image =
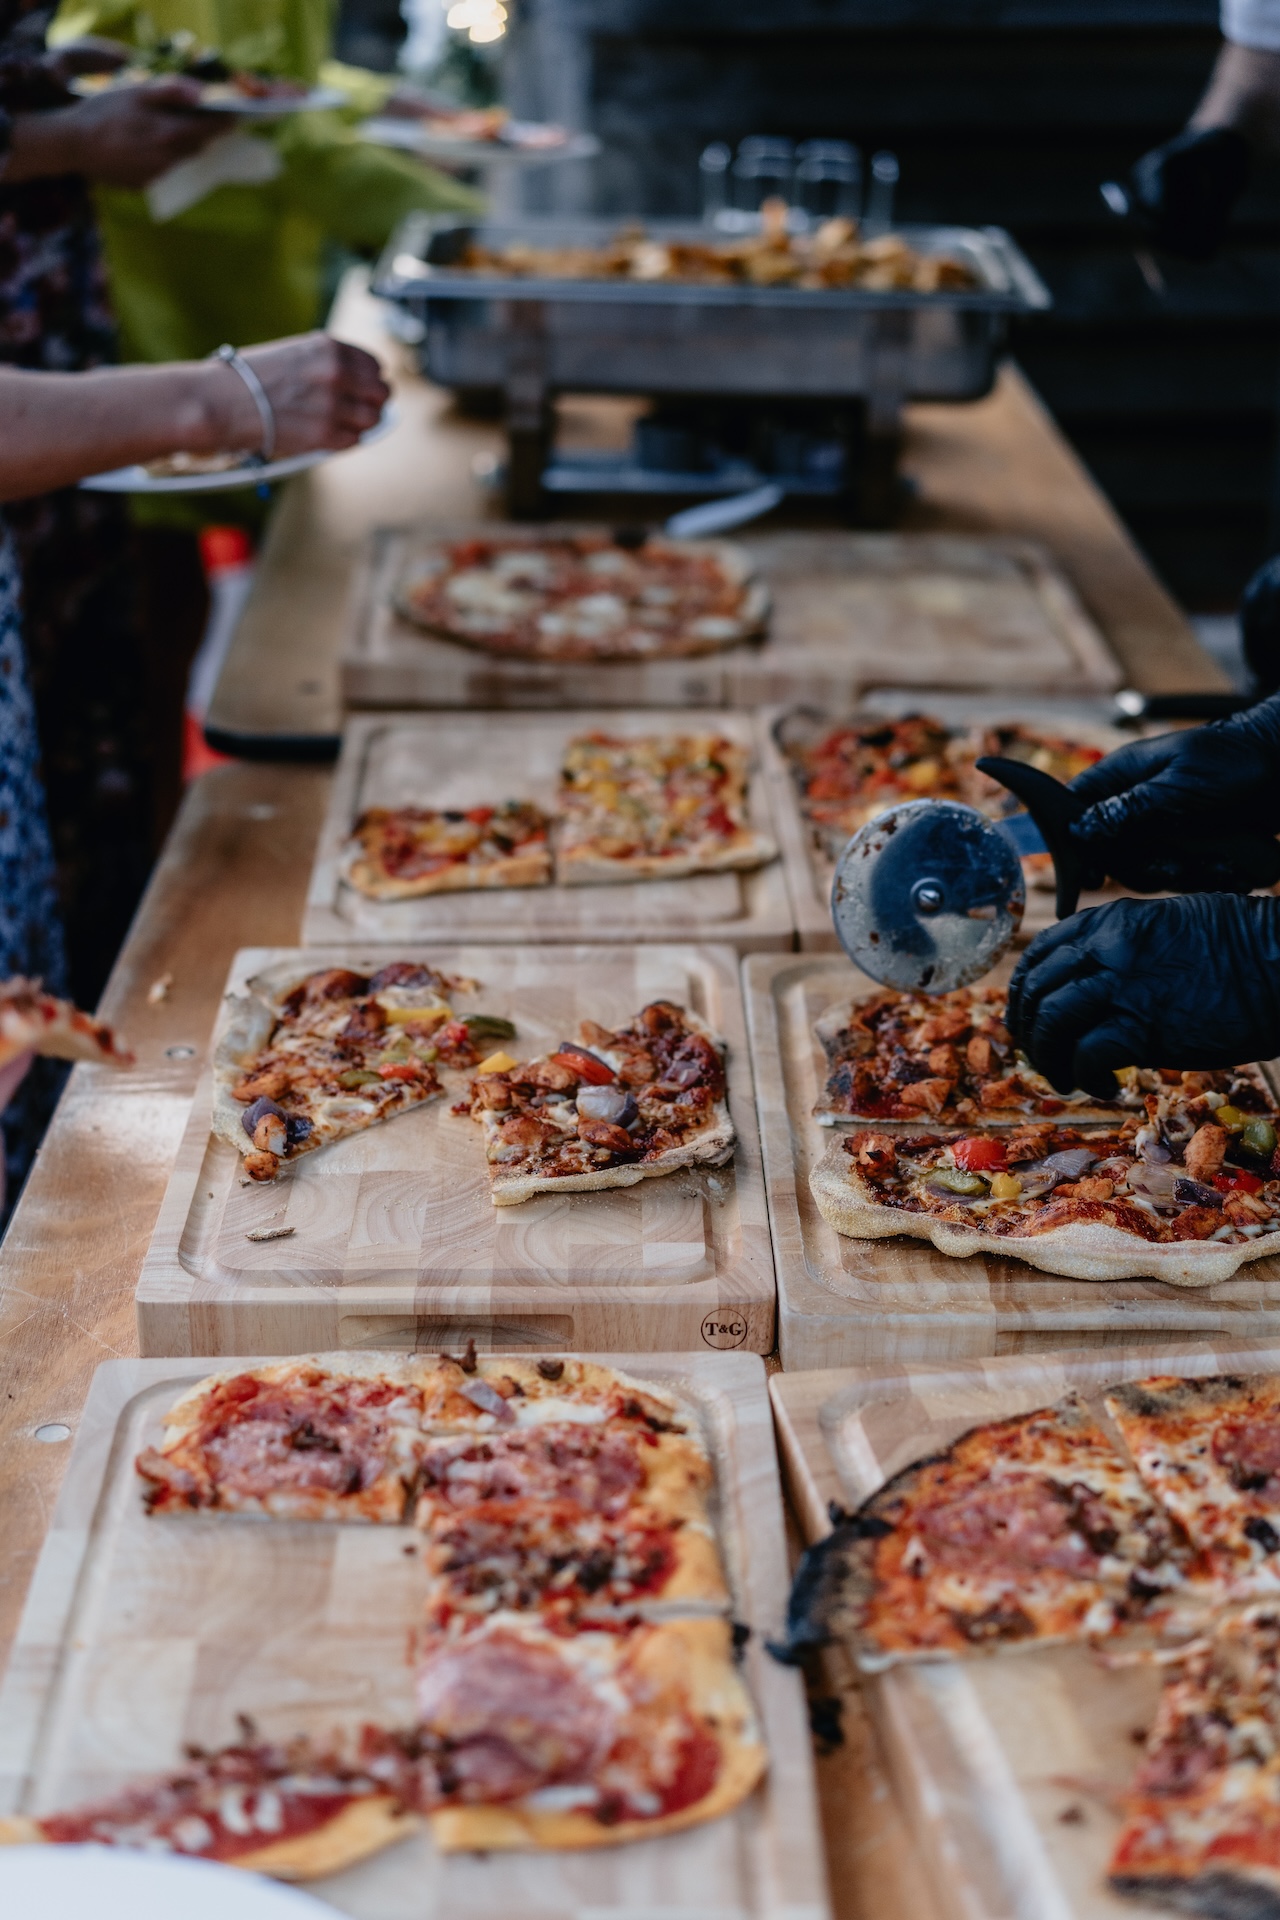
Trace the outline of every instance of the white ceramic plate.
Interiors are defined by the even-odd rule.
[[[142,465],[129,466],[86,478],[79,483],[83,490],[117,493],[160,495],[198,493],[257,487],[290,477],[340,455],[336,452],[319,450],[255,466],[245,464],[220,472],[171,476],[154,476]],[[396,423],[396,408],[388,404],[376,425],[361,436],[360,446],[370,445],[385,437]]]
[[[285,99],[261,99],[243,96],[227,98],[223,90],[227,83],[210,83],[203,88],[199,104],[202,110],[251,118],[276,118],[304,111],[318,111],[345,105],[347,96],[335,88],[315,87],[304,95]],[[182,76],[126,69],[108,76],[86,75],[71,81],[71,91],[87,98],[156,80]]]
[[[244,1870],[204,1861],[89,1845],[0,1847],[0,1911],[14,1920],[136,1920],[250,1920],[334,1920],[334,1909],[306,1894]]]
[[[374,144],[415,153],[423,157],[476,166],[510,163],[531,166],[569,159],[593,158],[601,148],[595,135],[565,133],[564,138],[552,145],[525,145],[501,138],[490,140],[463,139],[444,132],[433,131],[424,123],[409,117],[377,116],[361,123],[359,131],[362,138]]]

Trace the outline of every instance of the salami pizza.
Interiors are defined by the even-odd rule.
[[[134,1064],[134,1055],[109,1025],[77,1009],[73,1003],[44,992],[39,982],[17,977],[0,984],[0,1067],[27,1052],[73,1061],[100,1062],[123,1068]]]
[[[442,892],[549,885],[551,880],[550,820],[542,810],[528,801],[507,801],[497,805],[451,810],[412,807],[367,809],[354,823],[343,875],[359,893],[376,900],[415,898]]]
[[[671,1003],[656,1002],[643,1009],[629,1026],[613,1031],[585,1021],[578,1041],[563,1041],[553,1054],[522,1064],[505,1055],[491,1056],[473,1082],[469,1113],[483,1128],[494,1205],[515,1205],[541,1191],[577,1191],[629,1185],[691,1165],[723,1165],[732,1157],[735,1135],[726,1100],[723,1044],[693,1014]]]
[[[1070,1396],[1054,1407],[980,1427],[893,1477],[824,1543],[818,1561],[820,1583],[801,1577],[793,1597],[792,1623],[803,1635],[808,1619],[852,1646],[860,1665],[870,1672],[902,1660],[1083,1639],[1103,1639],[1177,1600],[1189,1556],[1180,1535],[1081,1399]]]
[[[749,753],[737,742],[713,731],[682,735],[614,736],[597,731],[570,741],[562,761],[556,849],[556,877],[560,884],[571,885],[672,878],[692,873],[755,868],[777,857],[774,842],[751,826],[748,804]]]
[[[1009,1132],[986,1130],[951,1137],[866,1130],[836,1138],[810,1174],[810,1187],[820,1212],[837,1232],[859,1240],[903,1234],[928,1240],[942,1253],[961,1258],[978,1253],[1016,1257],[1041,1270],[1093,1281],[1147,1275],[1181,1287],[1206,1286],[1228,1278],[1241,1264],[1272,1253],[1280,1246],[1280,1180],[1268,1160],[1254,1159],[1215,1119],[1182,1115],[1166,1127],[1133,1116],[1117,1129],[1083,1129],[1042,1122]]]
[[[719,542],[675,541],[656,536],[623,542],[595,531],[578,534],[507,534],[469,538],[430,549],[414,558],[395,591],[395,604],[402,617],[429,632],[506,657],[558,661],[633,661],[699,655],[743,642],[764,631],[769,599],[741,549]]]
[[[694,1410],[671,1392],[586,1360],[477,1358],[473,1347],[460,1357],[312,1356],[215,1375],[197,1384],[169,1412],[161,1445],[143,1449],[136,1463],[153,1523],[190,1513],[256,1515],[269,1522],[355,1520],[400,1525],[414,1508],[421,1537],[423,1612],[414,1648],[417,1717],[412,1727],[368,1727],[332,1740],[262,1743],[248,1726],[240,1742],[213,1753],[191,1751],[180,1770],[75,1810],[0,1824],[0,1842],[86,1840],[189,1854],[301,1879],[336,1871],[427,1821],[442,1849],[594,1848],[678,1830],[729,1811],[760,1779],[766,1760],[752,1702],[734,1661],[729,1592],[708,1505],[715,1477]]]
[[[1118,1072],[1115,1100],[1107,1104],[1081,1092],[1061,1096],[1014,1046],[1005,1022],[1007,994],[1003,987],[981,984],[936,996],[887,989],[831,1006],[813,1028],[826,1056],[827,1076],[813,1113],[825,1125],[854,1121],[899,1121],[944,1127],[1024,1125],[1028,1121],[1060,1116],[1069,1123],[1121,1121],[1128,1113],[1144,1111],[1149,1094],[1191,1105],[1222,1104],[1232,1124],[1274,1151],[1276,1111],[1272,1095],[1255,1067],[1199,1072],[1127,1068]]]
[[[286,963],[249,981],[243,991],[228,997],[214,1054],[213,1130],[241,1153],[250,1179],[269,1180],[296,1158],[413,1108],[442,1094],[439,1067],[474,1068],[495,1038],[515,1035],[511,1023],[488,1016],[456,1017],[449,997],[476,984],[452,979],[419,962],[393,961],[367,973],[337,966],[301,973],[296,963]]]

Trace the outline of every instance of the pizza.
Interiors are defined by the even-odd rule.
[[[463,1356],[312,1356],[209,1376],[170,1409],[161,1446],[144,1448],[135,1462],[153,1521],[194,1514],[255,1515],[268,1523],[354,1521],[419,1527],[424,1605],[413,1648],[417,1717],[411,1726],[364,1728],[325,1740],[260,1741],[250,1726],[237,1744],[209,1753],[191,1750],[181,1769],[74,1810],[0,1823],[0,1842],[85,1840],[191,1854],[297,1879],[335,1872],[426,1821],[441,1849],[594,1848],[678,1830],[714,1818],[738,1804],[762,1776],[766,1757],[751,1698],[735,1663],[729,1594],[709,1508],[715,1477],[695,1412],[673,1393],[595,1363],[568,1358],[479,1359],[471,1345]]]
[[[1147,1275],[1177,1286],[1207,1286],[1228,1278],[1245,1262],[1271,1254],[1280,1246],[1280,1182],[1269,1159],[1255,1159],[1224,1126],[1181,1113],[1169,1127],[1132,1116],[1119,1128],[1085,1129],[1040,1122],[1007,1132],[988,1129],[951,1137],[866,1130],[836,1137],[811,1173],[809,1186],[821,1214],[838,1233],[858,1240],[901,1235],[929,1240],[941,1253],[961,1258],[980,1253],[1016,1257],[1041,1270],[1094,1281]]]
[[[1145,1482],[1186,1533],[1223,1591],[1236,1598],[1280,1593],[1280,1383],[1276,1376],[1246,1375],[1208,1378],[1159,1378],[1114,1388],[1105,1401]]]
[[[901,1121],[947,1127],[1024,1125],[1027,1121],[1062,1116],[1072,1122],[1117,1122],[1131,1112],[1142,1112],[1150,1095],[1187,1104],[1221,1104],[1235,1124],[1275,1151],[1275,1102],[1256,1067],[1191,1072],[1129,1068],[1118,1071],[1115,1100],[1107,1104],[1081,1092],[1061,1096],[1014,1045],[1006,1024],[1006,989],[982,983],[940,995],[884,990],[830,1006],[813,1026],[826,1058],[827,1076],[813,1114],[824,1125],[855,1121]]]
[[[134,1063],[134,1054],[109,1025],[77,1009],[72,1002],[43,992],[40,982],[17,977],[0,984],[0,1067],[30,1051],[40,1055],[74,1061],[100,1062],[126,1068]]]
[[[542,810],[528,801],[507,801],[497,805],[455,810],[412,807],[366,809],[354,823],[343,875],[359,893],[378,901],[411,898],[449,891],[548,885],[551,880],[550,820]]]
[[[868,715],[834,723],[812,710],[800,709],[784,715],[775,728],[775,737],[786,758],[816,853],[833,864],[855,832],[889,807],[915,799],[949,799],[975,807],[990,818],[1000,820],[1021,811],[1021,802],[974,764],[984,755],[1024,761],[1066,784],[1103,757],[1103,747],[1063,737],[1016,720],[989,726],[950,726],[925,714],[911,713],[897,719]],[[1053,887],[1051,856],[1042,852],[1022,857],[1027,883]]]
[[[489,1015],[455,1018],[449,995],[475,988],[417,961],[393,961],[367,973],[339,966],[300,973],[297,963],[285,963],[248,981],[243,991],[228,996],[214,1055],[213,1131],[243,1154],[246,1175],[258,1182],[274,1178],[283,1164],[442,1095],[439,1067],[474,1068],[495,1039],[514,1036],[512,1023]]]
[[[482,535],[433,547],[413,560],[395,591],[395,606],[404,618],[432,633],[510,658],[575,661],[633,661],[703,654],[746,641],[763,631],[769,601],[743,550],[722,542],[674,541],[657,535],[624,542],[602,532]]]
[[[748,805],[749,754],[739,743],[717,733],[616,737],[598,731],[570,741],[561,766],[555,876],[564,885],[672,878],[692,873],[755,868],[777,857],[774,843],[751,826]]]
[[[629,1185],[691,1165],[724,1165],[733,1155],[735,1134],[726,1099],[723,1043],[694,1015],[670,1002],[655,1002],[643,1009],[629,1025],[614,1032],[589,1021],[580,1025],[580,1041],[562,1041],[554,1054],[521,1063],[504,1054],[491,1056],[472,1083],[470,1105],[461,1108],[483,1127],[493,1205],[514,1205],[542,1191],[582,1191]]]
[[[890,1479],[821,1545],[819,1581],[801,1576],[792,1599],[792,1631],[846,1639],[864,1670],[873,1671],[903,1660],[1107,1637],[1177,1600],[1189,1561],[1185,1542],[1082,1400],[1070,1394],[1058,1405],[975,1429]]]
[[[1121,1800],[1126,1822],[1111,1854],[1107,1884],[1117,1893],[1183,1911],[1229,1920],[1242,1915],[1264,1920],[1280,1910],[1280,1616],[1273,1606],[1261,1605],[1219,1622],[1212,1636],[1191,1648],[1165,1684],[1136,1778]]]

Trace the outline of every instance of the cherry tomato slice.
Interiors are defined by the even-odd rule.
[[[956,1166],[968,1172],[994,1172],[1007,1170],[1007,1157],[1004,1142],[986,1136],[972,1136],[954,1143],[952,1149],[953,1158]]]
[[[569,1043],[563,1043],[550,1058],[553,1063],[575,1073],[579,1079],[589,1084],[602,1085],[612,1083],[616,1077],[612,1069],[602,1060],[588,1050]]]
[[[383,1080],[397,1080],[415,1082],[424,1078],[421,1066],[415,1063],[394,1063],[380,1065],[376,1071]]]
[[[1244,1170],[1233,1170],[1227,1173],[1220,1173],[1214,1176],[1213,1183],[1218,1190],[1224,1192],[1240,1192],[1248,1194],[1257,1193],[1262,1188],[1263,1182],[1259,1176]]]

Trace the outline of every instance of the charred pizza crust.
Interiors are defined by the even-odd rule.
[[[725,1620],[693,1619],[641,1626],[624,1639],[601,1635],[588,1658],[599,1664],[602,1681],[636,1699],[666,1715],[685,1717],[700,1745],[714,1755],[714,1774],[703,1792],[671,1810],[643,1817],[614,1812],[607,1805],[611,1789],[606,1785],[596,1790],[593,1813],[571,1781],[509,1803],[444,1808],[428,1818],[432,1838],[442,1851],[535,1850],[583,1851],[674,1832],[720,1817],[740,1804],[764,1776],[768,1758],[748,1690],[733,1663],[731,1629]],[[643,1719],[633,1733],[633,1743],[644,1750]],[[629,1711],[621,1716],[620,1736],[630,1733]],[[607,1782],[614,1749],[601,1770]]]
[[[464,813],[410,807],[368,809],[355,821],[343,868],[343,878],[367,899],[390,900],[423,897],[443,892],[548,886],[552,877],[549,818],[530,802],[509,802],[497,807],[473,808]]]
[[[985,1254],[1016,1258],[1042,1271],[1095,1282],[1147,1276],[1184,1288],[1211,1286],[1231,1277],[1243,1264],[1276,1252],[1279,1225],[1247,1238],[1243,1229],[1231,1240],[1162,1237],[1159,1218],[1116,1193],[1105,1197],[1013,1201],[993,1207],[984,1219],[944,1200],[917,1207],[885,1203],[882,1190],[864,1175],[850,1151],[866,1140],[896,1141],[887,1133],[836,1137],[809,1175],[809,1186],[820,1213],[839,1235],[858,1239],[881,1239],[902,1235],[930,1241],[940,1253],[960,1259]],[[1216,1232],[1220,1214],[1202,1205],[1187,1205],[1175,1223],[1179,1229]],[[900,1143],[934,1157],[956,1143],[905,1135]],[[1096,1137],[1097,1147],[1117,1137],[1109,1134]]]
[[[726,1100],[724,1066],[726,1044],[686,1009],[659,1001],[642,1010],[629,1027],[612,1032],[588,1022],[582,1025],[583,1043],[564,1041],[554,1055],[481,1076],[473,1084],[471,1114],[484,1128],[494,1206],[518,1204],[540,1192],[589,1191],[632,1185],[691,1165],[724,1165],[733,1157],[736,1135]]]
[[[1105,1637],[1176,1598],[1185,1581],[1188,1555],[1168,1519],[1078,1395],[1070,1394],[1055,1406],[972,1429],[939,1454],[923,1458],[894,1476],[808,1554],[792,1595],[790,1629],[800,1646],[836,1637],[850,1645],[862,1669],[875,1672],[902,1660],[928,1659]]]
[[[746,551],[730,543],[648,539],[638,550],[621,546],[599,531],[584,533],[477,537],[419,551],[394,590],[393,603],[403,618],[431,633],[506,657],[554,660],[632,660],[693,656],[740,644],[764,631],[769,609],[768,590],[755,578]]]

